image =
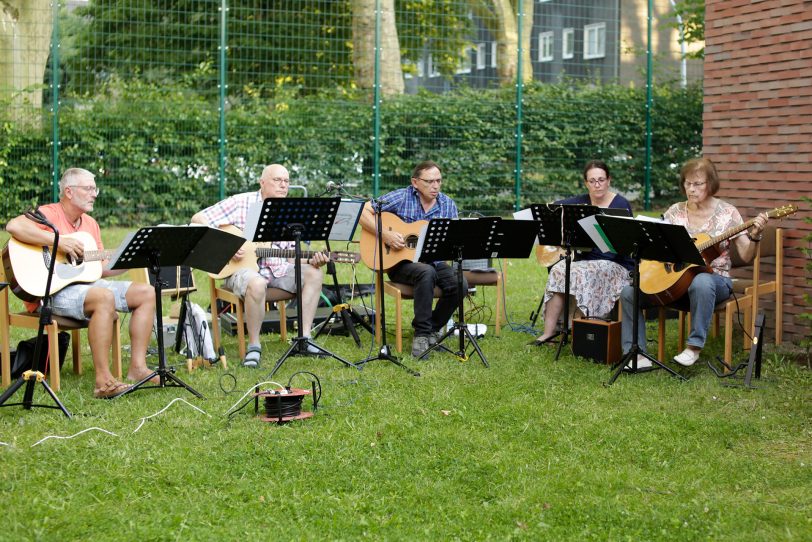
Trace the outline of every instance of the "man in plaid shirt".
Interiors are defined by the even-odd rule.
[[[259,271],[241,269],[225,280],[224,286],[244,298],[246,324],[249,342],[243,366],[258,368],[261,356],[261,347],[259,336],[264,315],[268,288],[278,288],[292,293],[296,291],[293,261],[282,258],[263,258],[258,261]],[[236,194],[195,214],[190,221],[214,227],[233,225],[241,230],[245,229],[248,210],[251,205],[269,198],[282,198],[287,196],[290,182],[288,169],[274,163],[264,169],[259,181],[260,189],[254,192]],[[312,258],[302,261],[302,336],[309,336],[322,289],[322,274],[319,268],[329,261],[324,253],[316,253]],[[241,249],[234,255],[233,260],[238,261],[245,257],[255,257]],[[293,242],[275,242],[273,248],[288,249],[293,247]],[[318,349],[308,345],[308,353],[319,354]]]
[[[390,279],[396,282],[414,285],[414,307],[412,355],[418,357],[438,340],[441,329],[453,314],[459,303],[459,295],[456,276],[451,267],[444,262],[422,263],[406,259],[387,271]],[[392,191],[379,198],[383,203],[380,211],[393,213],[406,223],[437,218],[458,218],[457,206],[451,198],[441,193],[442,175],[439,167],[434,161],[424,161],[417,165],[412,172],[410,186]],[[407,247],[402,233],[392,230],[387,230],[382,233],[384,244],[396,251]],[[367,202],[360,219],[361,226],[369,232],[376,233],[376,217],[371,202]],[[434,287],[440,288],[442,294],[433,311]],[[463,284],[463,293],[467,291],[467,284]]]

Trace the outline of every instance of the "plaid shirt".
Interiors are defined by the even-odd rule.
[[[244,231],[248,210],[251,204],[262,202],[263,198],[260,191],[236,194],[225,199],[201,211],[208,225],[212,227],[219,227],[225,225],[232,225]],[[258,261],[259,267],[259,272],[266,280],[272,277],[283,277],[292,272],[293,265],[284,258],[262,258]],[[288,249],[292,248],[294,243],[288,242],[272,242],[272,248]]]
[[[385,202],[380,211],[385,212],[391,212],[399,216],[404,222],[408,223],[435,218],[457,218],[458,212],[456,205],[451,198],[442,193],[438,194],[436,204],[427,211],[423,209],[418,191],[411,185],[390,192],[380,198]]]

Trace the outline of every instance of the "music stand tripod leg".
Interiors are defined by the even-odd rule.
[[[270,376],[276,373],[281,366],[289,357],[297,355],[309,355],[308,350],[309,346],[312,346],[320,352],[337,360],[349,367],[355,368],[360,370],[356,365],[342,358],[323,347],[314,343],[310,337],[302,336],[303,329],[302,278],[301,261],[302,257],[300,244],[303,227],[299,224],[287,224],[294,236],[294,273],[296,286],[297,318],[298,336],[293,339],[291,346],[277,362]]]
[[[117,398],[141,389],[172,387],[183,387],[191,393],[199,398],[204,398],[203,395],[174,375],[174,369],[167,368],[166,363],[166,354],[164,345],[162,311],[162,298],[161,294],[162,282],[160,278],[160,268],[159,257],[157,253],[153,252],[150,257],[150,270],[154,279],[154,293],[156,300],[156,335],[158,346],[158,366],[153,372],[121,394]],[[159,376],[159,384],[155,385],[145,385],[155,376]],[[175,384],[168,385],[166,380],[171,380]]]
[[[437,342],[426,350],[418,359],[423,359],[432,351],[436,349],[442,349],[455,355],[463,361],[467,360],[465,341],[467,336],[485,367],[490,367],[475,337],[470,332],[465,321],[464,310],[464,301],[465,297],[462,264],[463,259],[461,249],[456,260],[457,270],[458,315],[457,320],[452,327],[443,334]],[[442,344],[446,338],[453,336],[455,330],[459,335],[459,351],[455,352]]]
[[[640,349],[638,335],[639,331],[640,309],[640,288],[639,274],[640,260],[639,253],[634,253],[634,259],[633,278],[632,282],[633,292],[633,298],[632,343],[629,350],[613,368],[614,371],[606,385],[611,385],[619,376],[627,365],[631,364],[631,373],[646,372],[653,369],[647,369],[643,371],[637,369],[637,359],[638,355],[643,355],[655,365],[667,371],[673,376],[677,377],[685,381],[686,378],[664,364],[659,360]]]

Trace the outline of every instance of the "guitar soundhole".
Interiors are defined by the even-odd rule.
[[[409,235],[405,240],[406,243],[406,247],[412,249],[416,248],[417,244],[419,238],[418,237],[414,235]]]

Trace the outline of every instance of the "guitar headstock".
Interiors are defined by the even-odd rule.
[[[331,261],[338,263],[348,263],[352,264],[360,262],[361,257],[360,253],[356,252],[338,251],[334,251],[329,253]]]
[[[788,204],[781,207],[776,208],[766,213],[769,218],[781,218],[795,213],[798,211],[798,207],[793,204]]]

